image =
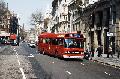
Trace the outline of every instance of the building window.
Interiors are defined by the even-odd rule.
[[[73,24],[73,32],[75,30],[75,26]]]
[[[64,6],[64,10],[65,12],[65,8]]]
[[[113,11],[113,24],[117,23],[116,22],[116,11]]]
[[[75,15],[74,16],[74,11],[73,14],[73,19]]]
[[[67,15],[66,17],[66,22],[67,20]]]
[[[60,15],[60,20],[61,18],[61,13]]]
[[[65,21],[65,17],[64,15],[64,19]]]

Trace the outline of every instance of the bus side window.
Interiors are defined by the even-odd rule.
[[[63,39],[58,39],[58,43],[59,45],[63,45]]]
[[[46,44],[49,44],[50,43],[50,39],[48,38],[46,38]]]
[[[81,48],[84,48],[84,42],[81,42]]]
[[[43,43],[43,42],[42,38],[39,38],[39,42],[42,43]]]
[[[46,43],[46,39],[42,39],[44,40],[41,42]]]
[[[84,48],[84,42],[80,42],[80,48]]]
[[[58,45],[57,39],[52,39],[52,44],[54,45]]]

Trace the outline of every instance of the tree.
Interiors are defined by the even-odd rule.
[[[80,9],[82,4],[82,0],[76,0],[76,8],[79,10]]]
[[[46,30],[48,28],[48,24],[50,19],[49,18],[45,18],[47,19],[44,19],[44,26]]]
[[[43,21],[43,17],[42,12],[38,11],[37,11],[31,14],[31,25],[34,25],[39,24]]]
[[[4,15],[4,14],[6,11],[6,2],[5,4],[4,0],[0,0],[0,16]]]

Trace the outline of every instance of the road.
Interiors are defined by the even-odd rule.
[[[108,66],[103,65],[95,62],[84,60],[61,60],[57,58],[48,56],[47,55],[43,55],[38,53],[36,48],[31,48],[25,43],[21,43],[20,46],[5,46],[0,48],[0,79],[120,79],[120,71],[119,69]]]

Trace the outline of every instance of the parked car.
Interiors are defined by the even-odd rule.
[[[30,42],[29,45],[31,47],[36,47],[36,43],[34,42]]]

